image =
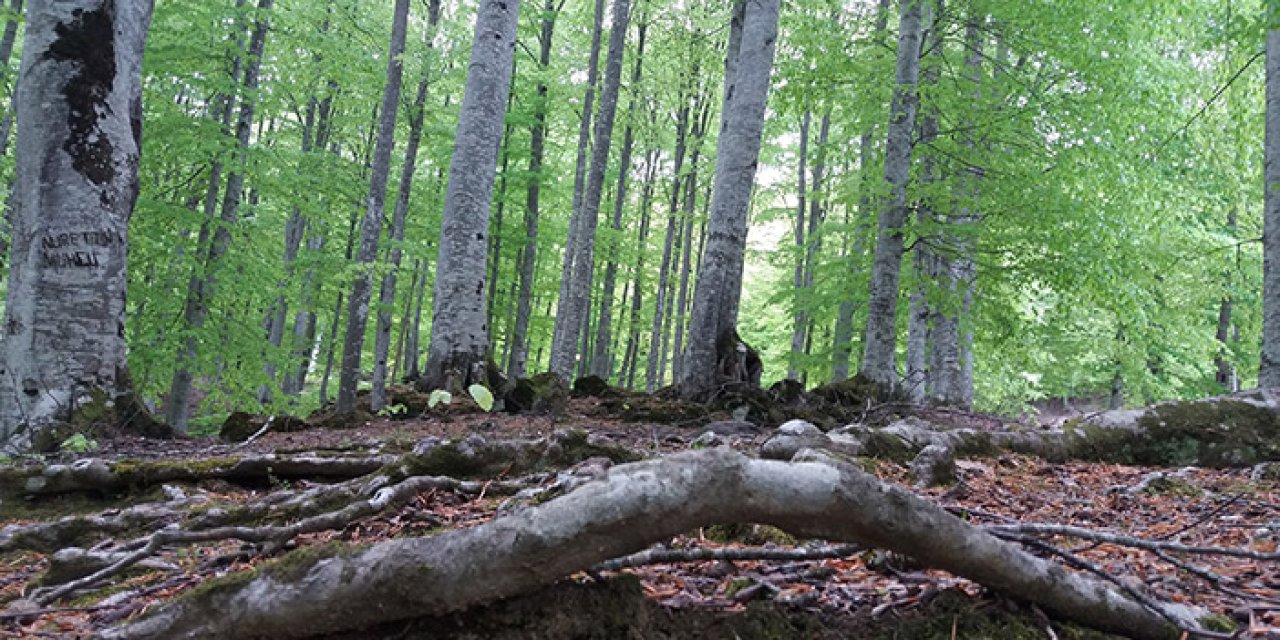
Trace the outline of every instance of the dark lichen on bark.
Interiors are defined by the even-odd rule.
[[[116,75],[116,59],[114,27],[116,19],[116,0],[105,0],[97,10],[73,9],[71,21],[55,25],[55,38],[45,54],[46,59],[73,64],[79,69],[67,81],[64,90],[68,108],[69,135],[63,147],[70,157],[74,169],[96,185],[107,185],[115,180],[117,172],[113,159],[114,148],[110,138],[101,128],[100,121],[111,112],[109,98]],[[111,206],[109,192],[103,191],[104,206]]]

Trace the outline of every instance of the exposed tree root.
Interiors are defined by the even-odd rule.
[[[68,464],[58,464],[20,469],[8,474],[21,483],[21,491],[28,495],[48,495],[72,492],[110,493],[129,488],[138,488],[171,482],[196,482],[213,479],[236,481],[266,482],[275,479],[310,478],[344,479],[364,476],[399,460],[397,456],[384,455],[329,457],[306,455],[263,454],[171,462],[159,461],[107,461],[99,459],[84,459]]]
[[[1280,399],[1270,390],[1254,390],[1222,397],[1162,403],[1148,408],[1106,411],[1065,422],[1057,427],[1039,429],[1017,425],[988,429],[960,428],[950,429],[913,416],[881,428],[857,423],[825,432],[800,420],[787,423],[762,449],[762,454],[773,459],[789,459],[803,448],[817,448],[845,454],[884,457],[904,464],[929,446],[944,447],[959,456],[990,455],[1003,451],[1031,454],[1056,462],[1072,459],[1173,466],[1231,467],[1280,460]]]
[[[771,524],[799,536],[846,541],[893,550],[1042,606],[1048,612],[1097,628],[1140,639],[1175,638],[1181,628],[1198,631],[1193,611],[1152,601],[1145,605],[1099,578],[1068,571],[966,523],[905,490],[885,484],[850,465],[833,461],[796,463],[755,460],[722,448],[613,467],[604,479],[587,484],[562,497],[476,527],[422,539],[399,539],[364,548],[298,552],[253,574],[210,585],[157,610],[151,617],[103,633],[105,638],[285,638],[355,629],[392,620],[447,613],[537,589],[563,576],[636,551],[678,533],[714,523],[753,522]]]

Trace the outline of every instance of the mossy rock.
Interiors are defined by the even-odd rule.
[[[556,373],[544,372],[528,378],[520,378],[503,398],[505,410],[512,413],[520,413],[525,412],[554,415],[563,413],[568,401],[569,391],[564,382]]]
[[[243,442],[261,429],[266,420],[245,412],[236,412],[229,414],[219,430],[219,438],[228,442]]]
[[[637,422],[684,426],[696,426],[702,424],[711,415],[711,411],[704,405],[676,399],[664,399],[656,395],[642,395],[638,394],[606,399],[601,407],[610,415],[626,422]]]
[[[404,408],[403,411],[397,411],[392,415],[405,417],[419,415],[427,410],[430,394],[422,392],[409,385],[394,385],[387,390],[388,406],[393,407],[399,406]]]
[[[62,443],[78,433],[82,433],[82,428],[67,422],[59,422],[40,426],[32,429],[31,434],[31,452],[37,454],[58,452]]]
[[[229,442],[244,442],[266,425],[268,419],[272,420],[270,431],[277,432],[290,432],[299,431],[309,428],[308,422],[296,417],[285,415],[270,417],[250,414],[245,412],[232,412],[224,421],[219,431],[219,437],[223,440]]]
[[[912,445],[896,435],[877,429],[869,433],[864,443],[863,455],[879,459],[888,460],[898,464],[906,465],[912,461],[918,453],[918,449]]]
[[[621,464],[638,461],[642,458],[638,453],[625,447],[612,444],[603,439],[594,438],[588,431],[576,429],[558,432],[553,435],[553,444],[544,455],[548,458],[547,462],[555,463],[574,464],[592,458],[604,457],[616,464]],[[553,460],[553,453],[561,458]]]
[[[876,383],[859,374],[841,381],[821,385],[813,389],[812,393],[831,403],[858,410],[865,410],[868,401],[874,404],[884,401],[884,395]]]
[[[325,411],[318,411],[310,416],[305,422],[314,428],[320,428],[341,430],[358,428],[373,420],[374,416],[367,411],[358,409],[345,412],[339,412],[331,410]],[[367,407],[367,398],[365,405]]]
[[[579,397],[604,397],[610,393],[611,388],[606,380],[599,376],[595,375],[588,375],[575,380],[572,387],[573,395]]]
[[[481,451],[465,447],[461,441],[452,441],[434,446],[424,452],[414,455],[406,460],[406,470],[409,475],[440,475],[458,478],[480,476],[493,461]]]
[[[800,401],[805,393],[804,385],[797,380],[789,379],[784,379],[776,382],[769,387],[769,392],[777,402],[788,403],[796,403]]]
[[[1233,399],[1214,399],[1195,401],[1167,403],[1155,406],[1137,421],[1146,435],[1132,445],[1134,461],[1143,464],[1180,466],[1191,464],[1218,468],[1254,465],[1261,462],[1280,460],[1280,416],[1272,409]]]

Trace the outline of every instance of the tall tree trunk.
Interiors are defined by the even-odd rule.
[[[871,170],[874,127],[868,127],[861,134],[859,140],[859,167],[860,193],[857,211],[857,224],[852,225],[851,239],[845,241],[845,257],[848,262],[860,262],[865,252],[863,225],[869,224],[871,207]],[[854,316],[857,306],[852,295],[846,292],[839,307],[836,325],[833,335],[833,349],[834,357],[832,382],[844,381],[849,374],[853,352],[852,344]],[[879,0],[873,32],[873,43],[879,43],[887,29],[890,0]],[[850,225],[852,221],[846,207],[845,224]]]
[[[881,209],[878,234],[872,273],[861,373],[888,390],[899,387],[896,360],[896,320],[898,303],[900,270],[903,252],[903,229],[909,208],[906,199],[906,187],[909,180],[912,142],[918,98],[917,90],[921,45],[923,4],[930,0],[902,0],[902,6],[897,56],[896,82],[888,128],[884,177],[889,189],[889,199]]]
[[[153,3],[52,2],[37,0],[29,9],[16,108],[19,117],[12,245],[5,312],[5,338],[0,344],[0,450],[16,452],[31,449],[33,438],[48,425],[68,418],[98,390],[117,402],[131,390],[126,368],[125,303],[128,224],[139,190],[138,167],[142,133],[141,62]]]
[[[254,117],[256,103],[253,98],[258,87],[260,67],[269,26],[267,15],[273,6],[273,0],[259,0],[257,17],[250,41],[243,85],[245,92],[236,126],[236,160],[232,163],[234,170],[229,174],[221,208],[221,222],[214,231],[199,275],[193,276],[184,311],[184,325],[189,332],[198,331],[203,325],[208,313],[216,282],[217,267],[230,245],[230,229],[237,224],[244,182],[246,159]],[[179,351],[169,395],[166,400],[166,420],[171,427],[182,432],[186,431],[189,418],[189,401],[193,376],[191,372],[197,352],[197,337],[191,334]]]
[[[919,179],[924,193],[916,205],[918,227],[917,240],[913,247],[914,284],[909,298],[908,317],[907,372],[903,392],[912,402],[921,403],[938,392],[936,376],[940,359],[939,338],[946,342],[946,337],[934,332],[942,319],[939,309],[938,291],[944,287],[943,279],[949,276],[947,259],[934,247],[941,244],[940,234],[932,231],[941,220],[942,213],[937,210],[929,193],[929,186],[940,181],[940,170],[932,148],[938,136],[939,118],[937,105],[931,103],[921,107],[922,115],[918,119],[920,153],[916,154],[920,165]],[[936,86],[941,75],[937,57],[941,51],[941,35],[930,6],[923,9],[922,21],[925,34],[922,39],[932,57],[920,63],[925,67],[921,74],[923,85]]]
[[[370,400],[372,410],[377,412],[386,406],[387,362],[398,273],[402,257],[402,247],[407,216],[417,164],[417,158],[424,124],[425,106],[432,68],[429,64],[423,71],[411,109],[409,138],[406,145],[397,196],[389,233],[390,246],[387,255],[388,268],[380,284],[379,301],[375,334],[375,357]],[[425,41],[430,49],[439,21],[440,15],[440,0],[431,0],[428,9],[429,15]]]
[[[540,210],[540,192],[543,178],[542,169],[545,147],[548,87],[544,81],[539,81],[536,90],[533,123],[531,127],[530,155],[528,169],[530,175],[526,196],[526,208],[524,213],[525,241],[520,264],[520,279],[515,326],[509,341],[511,346],[508,372],[511,377],[518,378],[527,374],[528,346],[528,328],[531,314],[536,272],[538,229]],[[555,23],[559,8],[554,0],[545,0],[539,35],[539,77],[549,66]]]
[[[1215,337],[1218,343],[1218,353],[1215,357],[1215,381],[1230,392],[1237,391],[1239,384],[1234,364],[1228,355],[1231,351],[1233,320],[1233,300],[1228,280],[1228,290],[1220,302],[1218,323]],[[1228,212],[1227,225],[1227,231],[1231,238],[1235,238],[1238,231],[1236,208],[1232,207]]]
[[[8,79],[10,61],[16,40],[18,27],[22,20],[23,0],[10,0],[9,7],[10,17],[6,21],[3,35],[0,39],[0,82]],[[4,111],[3,117],[0,121],[0,156],[6,156],[13,123],[15,100],[11,100],[9,106]],[[7,247],[0,243],[0,255],[7,253]],[[11,87],[10,95],[16,97],[16,88]]]
[[[280,347],[283,341],[288,305],[285,290],[292,279],[296,261],[309,223],[303,214],[301,205],[295,205],[285,225],[284,270],[284,276],[277,284],[277,297],[269,309],[266,318],[268,344],[274,349]],[[318,106],[318,102],[313,96],[308,102],[307,110],[303,118],[300,150],[304,157],[312,152],[314,139]],[[259,388],[258,399],[261,404],[270,403],[272,396],[271,382],[275,379],[276,369],[275,354],[271,352],[263,366],[266,382]],[[288,390],[287,374],[282,389]]]
[[[748,223],[748,211],[762,137],[764,115],[778,29],[779,0],[754,0],[745,3],[738,47],[733,46],[732,29],[724,106],[717,151],[717,163],[705,251],[698,273],[680,390],[684,397],[704,397],[726,382],[758,383],[759,370],[751,371],[736,353],[727,353],[723,347],[732,339],[735,343],[730,348],[737,352],[742,345],[735,337]],[[731,371],[720,365],[731,359],[736,360]]]
[[[972,332],[964,326],[972,308],[975,265],[972,254],[972,241],[963,230],[976,224],[976,211],[981,169],[962,169],[959,183],[961,207],[948,217],[946,227],[942,233],[946,251],[936,257],[937,282],[943,295],[932,317],[933,331],[930,400],[935,403],[965,408],[972,406]],[[975,112],[982,108],[980,91],[983,74],[983,42],[979,16],[970,16],[966,26],[966,64]],[[976,140],[970,134],[961,142],[969,151],[977,150]]]
[[[567,330],[561,317],[564,312],[563,306],[573,304],[574,273],[583,222],[582,208],[587,184],[587,174],[588,152],[591,147],[592,122],[596,86],[598,81],[598,65],[603,29],[604,0],[596,0],[590,52],[587,83],[580,123],[570,224],[564,254],[553,337],[550,370],[565,378],[571,377],[573,366],[571,358],[577,333],[571,338],[564,335]],[[569,345],[562,344],[567,340]]]
[[[698,66],[695,58],[691,63],[690,72],[686,81],[686,90],[682,90],[676,116],[676,136],[673,174],[668,211],[668,222],[659,276],[651,334],[649,344],[646,377],[646,390],[651,394],[661,382],[663,377],[659,365],[664,355],[664,349],[660,347],[663,337],[664,320],[667,313],[667,293],[673,247],[678,230],[678,211],[681,186],[685,177],[681,175],[686,149],[691,112],[689,102],[692,98],[692,86],[697,76]]]
[[[386,191],[390,168],[402,81],[403,60],[408,18],[408,0],[396,0],[387,65],[387,79],[380,109],[381,113],[371,170],[370,187],[365,214],[361,226],[361,241],[357,261],[361,266],[354,279],[348,302],[345,338],[340,370],[336,411],[341,412],[354,410],[366,327],[370,308],[372,268],[377,259],[379,241],[382,233]],[[385,407],[385,387],[380,396],[371,396],[371,409],[377,411]],[[400,219],[400,229],[403,234],[403,219]],[[385,383],[385,359],[382,363]]]
[[[9,76],[11,56],[15,45],[18,28],[23,19],[23,0],[10,0],[8,8],[9,16],[5,23],[3,34],[0,38],[0,82],[7,82]],[[17,92],[11,92],[12,96]]]
[[[219,202],[224,164],[221,154],[215,156],[210,166],[203,206],[204,219],[199,230],[195,250],[196,256],[184,306],[184,329],[188,332],[194,330],[188,320],[194,313],[195,295],[203,285],[203,261],[207,259],[214,220]],[[176,402],[187,403],[193,376],[189,364],[196,358],[196,336],[188,335],[178,353],[176,365],[170,388],[184,390],[177,399],[172,391],[165,399],[166,419],[170,425],[176,424],[171,413],[176,410],[171,406]],[[214,95],[210,112],[211,119],[220,123],[220,130],[223,135],[230,135],[234,96],[229,94]],[[244,47],[244,27],[236,19],[234,28],[235,36],[235,54],[231,61],[229,71],[229,84],[233,86],[241,82]],[[238,0],[234,6],[238,17],[247,0]]]
[[[651,150],[646,157],[646,170],[640,208],[641,212],[641,222],[637,242],[637,259],[633,274],[634,290],[631,300],[627,346],[624,352],[623,370],[621,376],[625,381],[624,386],[628,389],[634,389],[635,375],[638,358],[640,327],[640,314],[643,302],[645,260],[650,222],[650,209],[659,155],[657,150]]]
[[[1264,173],[1264,222],[1263,243],[1264,249],[1263,322],[1259,387],[1266,388],[1280,386],[1280,29],[1272,29],[1266,35],[1266,58]],[[1273,19],[1280,10],[1269,8],[1268,13]]]
[[[797,180],[797,205],[794,229],[795,262],[793,272],[793,328],[787,376],[791,380],[798,380],[800,375],[798,363],[803,349],[807,319],[806,315],[802,309],[805,267],[806,223],[807,208],[806,191],[808,147],[809,132],[812,114],[810,110],[806,109],[801,120]]]
[[[612,301],[615,288],[618,265],[616,255],[622,228],[622,218],[626,197],[634,139],[633,123],[636,116],[637,95],[640,89],[645,44],[648,24],[643,18],[638,25],[638,41],[635,63],[630,80],[631,94],[627,108],[628,119],[624,132],[614,202],[614,209],[611,227],[615,231],[614,240],[610,246],[600,304],[594,354],[592,358],[592,373],[605,379],[609,378],[613,370],[612,354],[610,350]]]
[[[286,372],[282,387],[283,394],[293,396],[299,395],[304,387],[307,374],[311,367],[316,351],[317,314],[316,309],[316,274],[314,268],[308,268],[303,274],[300,287],[299,308],[295,314],[292,333],[292,366]],[[334,96],[337,92],[337,83],[331,80],[327,84],[327,93],[317,106],[317,117],[315,129],[314,148],[319,153],[327,153],[333,128],[332,121]],[[304,218],[303,226],[306,237],[306,250],[311,253],[319,252],[323,248],[324,236],[309,219]],[[327,28],[327,21],[321,28]]]
[[[443,213],[437,268],[431,341],[426,369],[420,387],[459,391],[471,383],[487,383],[483,370],[489,343],[485,315],[484,279],[490,207],[515,45],[519,0],[482,0],[478,11],[471,60],[456,134]]]
[[[699,99],[701,106],[695,110],[699,114],[693,126],[688,175],[685,181],[682,208],[683,228],[681,248],[679,285],[676,300],[675,327],[673,334],[672,356],[673,362],[673,379],[678,380],[683,369],[684,344],[683,340],[687,330],[686,315],[689,305],[689,283],[694,264],[701,259],[701,242],[697,254],[692,253],[692,238],[699,183],[699,165],[702,145],[706,137],[710,116],[710,99],[704,92]],[[705,221],[699,228],[705,232]]]
[[[497,179],[498,185],[495,200],[496,206],[493,213],[489,237],[490,245],[488,252],[489,263],[487,280],[490,284],[487,291],[486,323],[491,329],[491,335],[496,333],[495,311],[498,295],[499,271],[501,262],[504,216],[507,202],[508,172],[510,160],[510,140],[513,127],[508,122],[504,127],[500,149],[500,165]],[[513,58],[512,85],[509,89],[506,111],[511,111],[515,95],[514,90],[515,77],[518,72],[518,58]]]
[[[419,365],[420,353],[420,326],[423,303],[425,295],[426,265],[422,259],[414,259],[414,279],[410,294],[413,300],[413,314],[410,320],[411,325],[406,342],[404,356],[407,361],[405,379],[410,380],[416,380],[421,374]]]
[[[822,249],[822,236],[819,232],[821,225],[825,222],[827,198],[824,192],[826,176],[826,150],[830,133],[830,108],[824,114],[819,128],[817,153],[812,170],[811,195],[809,201],[808,231],[809,241],[805,251],[804,290],[813,292],[815,282],[818,259]],[[810,356],[813,347],[816,321],[812,314],[806,314],[806,322],[804,354]],[[801,381],[807,383],[807,375],[802,373]]]
[[[594,269],[593,255],[598,217],[610,152],[612,132],[620,87],[624,48],[630,13],[630,0],[613,0],[612,21],[599,110],[596,119],[586,191],[580,209],[574,213],[581,220],[573,225],[578,229],[574,247],[566,261],[572,263],[572,277],[567,298],[560,299],[556,316],[551,355],[551,370],[567,380],[571,378],[578,354],[586,355],[585,351],[579,352],[579,341],[583,335],[589,335],[586,329]]]
[[[345,292],[340,291],[337,297],[330,327],[324,367],[319,390],[319,401],[322,406],[328,404],[328,389],[337,350],[338,338],[345,298]]]

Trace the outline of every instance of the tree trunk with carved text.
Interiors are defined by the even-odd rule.
[[[20,86],[15,100],[18,122],[12,241],[0,369],[0,448],[15,451],[29,449],[42,430],[70,417],[80,406],[106,398],[113,402],[130,391],[126,369],[125,306],[128,222],[137,199],[139,159],[142,128],[141,69],[143,49],[153,7],[151,1],[85,0],[69,3],[38,0],[28,7]]]

